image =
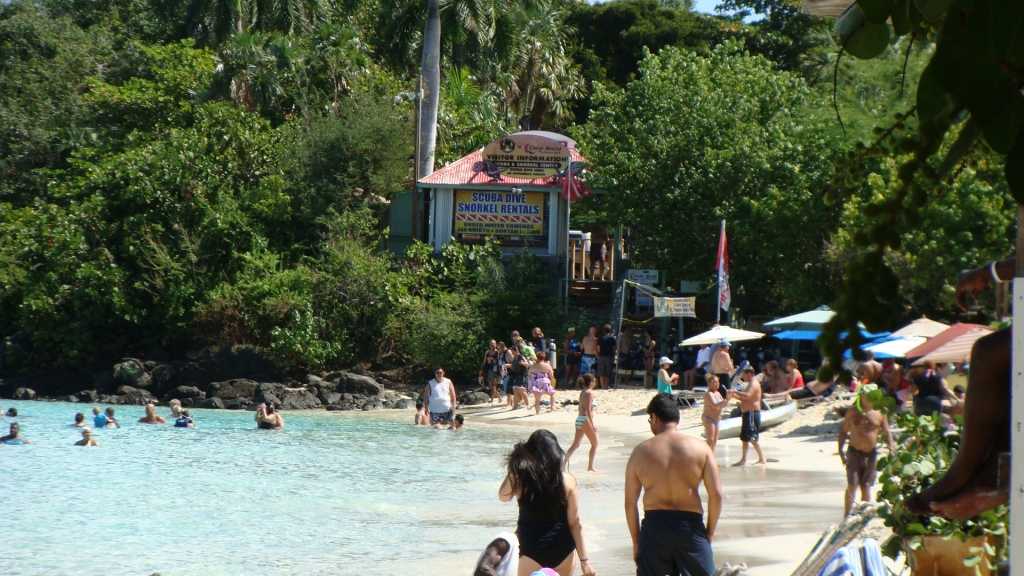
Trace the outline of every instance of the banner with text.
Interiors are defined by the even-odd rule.
[[[695,317],[695,297],[676,298],[660,297],[654,297],[654,312],[655,317]]]
[[[487,236],[542,236],[544,232],[544,192],[492,192],[457,190],[454,233],[477,234]]]
[[[527,179],[534,179],[554,176],[565,172],[571,159],[570,152],[566,145],[543,136],[528,134],[517,134],[498,139],[488,144],[482,151],[482,160],[486,163],[491,163],[502,175]]]

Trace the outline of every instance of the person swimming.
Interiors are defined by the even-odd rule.
[[[92,435],[92,430],[89,428],[84,428],[82,431],[82,440],[77,441],[74,445],[77,446],[100,446],[99,442],[94,439]]]
[[[9,417],[17,417],[18,415],[18,411],[16,408],[12,407],[7,410],[6,415]]]
[[[137,422],[147,424],[165,424],[168,422],[163,417],[156,414],[156,406],[152,403],[148,403],[145,407],[145,415]]]
[[[7,445],[16,445],[29,444],[28,440],[20,436],[20,427],[18,423],[12,423],[9,428],[10,434],[0,437],[0,442]]]
[[[467,430],[468,428],[464,423],[464,417],[462,414],[458,414],[454,417],[454,421],[449,429],[454,430]]]
[[[174,425],[176,427],[189,428],[195,428],[195,424],[191,414],[189,410],[183,410],[180,414],[179,418],[176,419]]]
[[[74,418],[74,422],[71,426],[79,428],[85,428],[85,418],[83,413],[77,413]]]
[[[284,421],[280,414],[276,413],[272,402],[266,402],[258,406],[254,419],[257,423],[258,429],[284,429]]]

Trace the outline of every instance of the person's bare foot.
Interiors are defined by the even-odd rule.
[[[753,465],[766,465],[767,462],[764,460],[760,460]]]
[[[745,467],[746,465],[746,461],[744,460],[742,460],[732,465],[734,467]]]
[[[599,470],[595,468],[591,467],[586,471],[591,472],[595,472],[593,473],[599,472]]]

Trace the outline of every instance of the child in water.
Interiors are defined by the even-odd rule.
[[[425,408],[425,406],[422,400],[417,400],[416,405],[417,411],[415,416],[414,421],[416,425],[429,425],[430,421],[430,417]]]

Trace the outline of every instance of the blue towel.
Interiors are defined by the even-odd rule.
[[[848,545],[835,552],[819,573],[818,576],[864,576],[861,565],[860,557],[860,553],[856,546]]]
[[[862,556],[864,572],[864,576],[888,576],[889,573],[883,562],[883,556],[876,540],[867,538],[862,541]]]

